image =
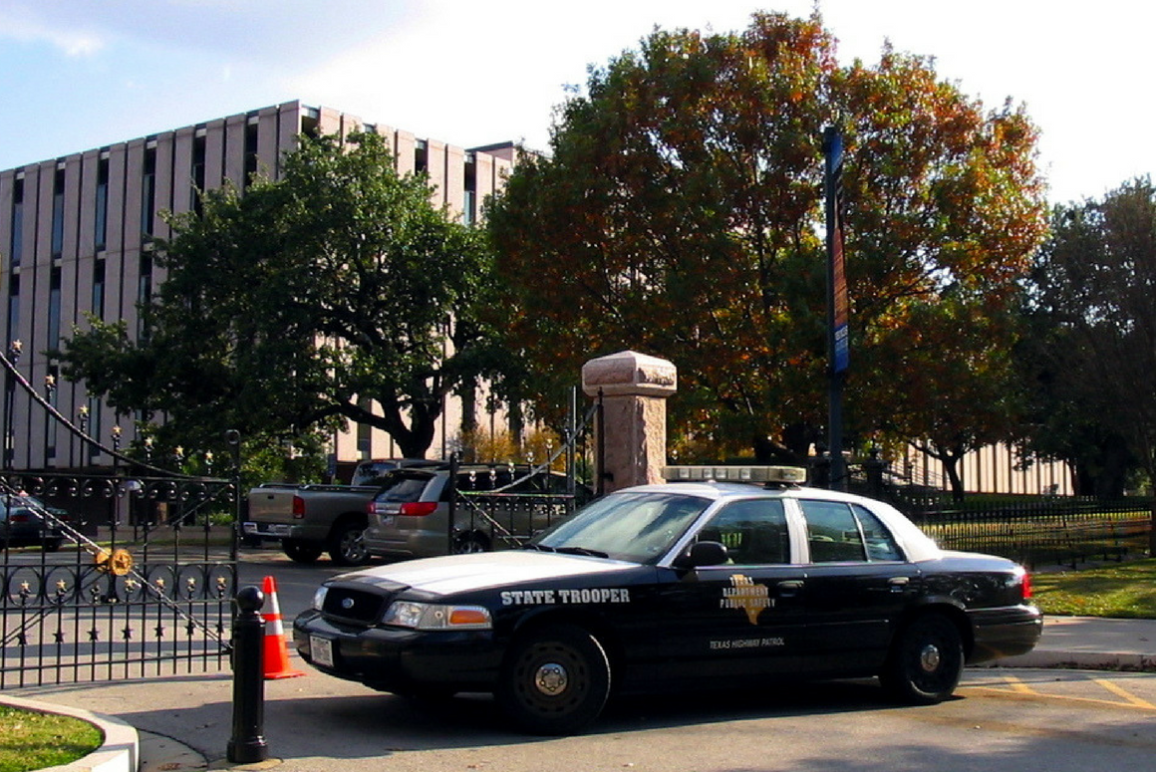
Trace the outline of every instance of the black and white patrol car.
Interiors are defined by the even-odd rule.
[[[1030,651],[1041,636],[1042,615],[1030,602],[1030,581],[1023,567],[1002,558],[942,550],[894,507],[859,496],[796,486],[801,470],[772,467],[674,467],[665,472],[670,483],[623,489],[592,503],[518,550],[415,560],[346,573],[323,583],[309,609],[294,620],[294,643],[303,657],[320,671],[399,694],[444,696],[459,692],[492,692],[517,725],[535,733],[575,733],[598,716],[610,694],[732,685],[739,688],[783,676],[820,678],[878,676],[884,687],[906,702],[931,704],[951,696],[965,665]]]

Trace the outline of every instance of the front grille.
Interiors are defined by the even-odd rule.
[[[326,594],[322,611],[326,617],[334,620],[370,626],[376,623],[392,598],[392,594],[385,594],[338,585],[331,586]]]

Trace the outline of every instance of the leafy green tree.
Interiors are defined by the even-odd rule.
[[[307,437],[351,421],[388,431],[406,456],[423,457],[433,438],[446,395],[470,384],[492,367],[491,331],[477,318],[477,305],[492,303],[493,264],[482,233],[453,221],[447,212],[433,206],[424,176],[397,177],[391,151],[375,134],[353,134],[343,143],[332,137],[302,138],[299,149],[287,155],[280,180],[254,182],[243,195],[229,188],[205,194],[202,214],[186,213],[173,217],[174,238],[157,244],[157,262],[169,272],[154,301],[142,311],[143,331],[134,339],[124,325],[93,323],[91,330],[75,332],[61,354],[67,377],[88,381],[88,388],[122,411],[166,416],[168,430],[195,434],[235,427],[245,436],[298,436],[303,446]]]
[[[671,358],[680,368],[680,392],[672,403],[673,430],[721,454],[762,442],[787,455],[802,455],[826,419],[825,281],[821,144],[824,127],[839,124],[845,136],[846,261],[851,301],[852,355],[847,414],[852,436],[927,438],[926,446],[946,459],[1008,431],[1005,412],[984,412],[993,374],[1002,376],[1015,327],[1004,322],[1016,285],[1045,230],[1041,183],[1034,164],[1036,131],[1022,110],[1008,105],[992,112],[936,77],[931,60],[884,50],[878,65],[837,66],[834,41],[817,14],[808,19],[758,13],[740,35],[657,30],[633,50],[590,72],[585,94],[574,96],[560,108],[548,156],[530,156],[517,166],[488,217],[502,273],[510,282],[507,331],[511,348],[539,365],[528,389],[543,403],[590,357],[630,348]]]
[[[1040,454],[1067,460],[1075,466],[1080,493],[1104,496],[1121,495],[1131,471],[1139,470],[1156,480],[1156,306],[1151,302],[1156,292],[1156,189],[1148,178],[1134,180],[1107,194],[1102,201],[1088,200],[1055,208],[1051,237],[1039,253],[1025,290],[1026,317],[1030,327],[1020,351],[1030,408],[1026,433],[1030,446]]]

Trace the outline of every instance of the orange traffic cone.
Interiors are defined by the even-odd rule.
[[[263,591],[269,611],[262,614],[265,624],[264,645],[263,649],[264,659],[264,679],[269,680],[302,676],[306,673],[291,668],[288,659],[289,653],[278,602],[275,578],[267,575],[263,582]]]

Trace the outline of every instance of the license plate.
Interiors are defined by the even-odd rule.
[[[316,636],[310,636],[310,652],[313,662],[319,665],[331,667],[334,667],[333,646],[333,642],[328,639]]]
[[[384,527],[392,526],[394,519],[394,515],[379,515],[378,517],[380,525]]]

